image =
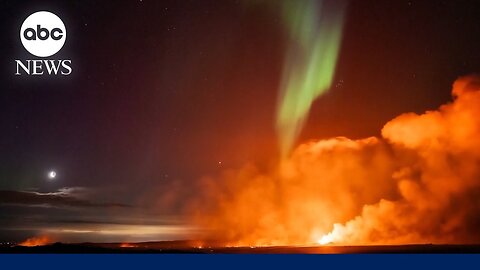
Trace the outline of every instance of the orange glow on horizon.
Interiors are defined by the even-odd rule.
[[[122,248],[135,248],[139,246],[129,243],[121,243],[120,246]]]
[[[38,246],[42,246],[50,244],[54,242],[53,239],[48,236],[44,235],[46,236],[40,236],[29,238],[22,242],[17,245],[21,246],[30,247]]]

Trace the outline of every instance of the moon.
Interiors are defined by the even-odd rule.
[[[48,174],[48,179],[52,180],[56,178],[57,173],[56,172],[52,170],[53,171],[49,171]]]

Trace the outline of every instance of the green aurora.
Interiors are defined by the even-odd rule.
[[[278,102],[276,125],[279,138],[279,145],[282,158],[286,157],[289,153],[303,127],[313,102],[330,88],[333,80],[339,51],[341,43],[344,9],[345,3],[341,1],[302,0],[298,1],[284,0],[281,3],[281,16],[288,33],[289,42],[286,54]]]

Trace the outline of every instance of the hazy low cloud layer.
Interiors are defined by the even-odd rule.
[[[0,204],[13,204],[37,206],[52,207],[124,207],[132,207],[128,205],[119,203],[101,203],[90,201],[82,196],[86,189],[80,188],[62,188],[55,192],[50,192],[46,193],[25,191],[0,190]]]

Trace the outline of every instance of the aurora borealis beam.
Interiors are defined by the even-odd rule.
[[[313,0],[303,1],[295,1],[283,0],[282,5],[282,18],[288,32],[289,42],[285,59],[278,103],[276,125],[279,138],[280,149],[282,157],[287,156],[302,128],[314,101],[329,89],[333,79],[339,50],[341,42],[344,9],[345,3],[341,1],[317,1]]]

